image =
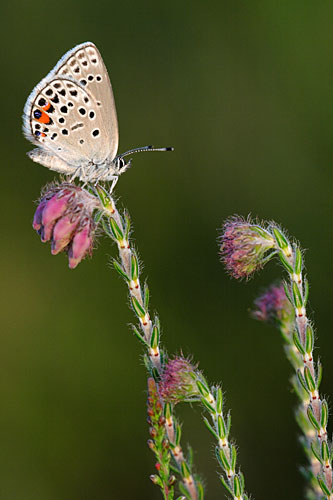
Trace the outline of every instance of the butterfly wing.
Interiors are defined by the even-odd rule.
[[[67,163],[72,171],[90,162],[99,165],[112,160],[116,156],[118,145],[118,128],[116,112],[112,89],[106,68],[99,52],[94,44],[87,42],[67,52],[50,73],[37,85],[28,99],[24,109],[24,133],[28,140],[39,146],[43,150],[43,155],[34,154],[37,162],[39,157],[56,156],[63,162]],[[40,162],[56,171],[49,164],[55,165],[60,163],[47,161]]]

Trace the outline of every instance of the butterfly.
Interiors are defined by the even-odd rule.
[[[156,148],[149,146],[133,149],[117,156],[118,144],[118,123],[112,88],[108,74],[100,53],[93,43],[85,42],[68,51],[44,79],[38,83],[28,98],[24,108],[23,121],[23,133],[28,140],[38,147],[27,154],[34,161],[54,171],[71,176],[71,180],[77,178],[85,183],[97,183],[101,181],[112,181],[112,190],[119,176],[130,166],[131,160],[126,163],[124,157],[133,153],[145,151],[173,151],[172,147]]]

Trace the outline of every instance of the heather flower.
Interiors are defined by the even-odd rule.
[[[187,400],[196,400],[200,398],[200,393],[198,389],[196,380],[198,376],[196,369],[187,359],[180,357],[176,357],[176,358],[169,360],[163,370],[159,387],[161,397],[167,402],[176,403]]]
[[[51,241],[51,253],[55,255],[63,251],[67,252],[69,260],[69,266],[72,270],[80,263],[82,259],[92,252],[95,229],[95,223],[93,217],[93,211],[101,206],[99,200],[84,189],[68,182],[60,184],[55,184],[48,188],[41,198],[35,213],[33,223],[33,227],[41,237],[42,242]]]
[[[276,245],[275,240],[270,233],[258,225],[254,224],[249,220],[246,220],[241,217],[236,216],[227,220],[223,228],[223,233],[220,240],[220,251],[221,259],[224,263],[229,274],[236,279],[249,278],[255,271],[259,269],[272,257],[272,253],[267,255],[267,251],[273,249]]]
[[[286,295],[284,287],[282,283],[278,284],[274,284],[267,288],[264,293],[257,298],[254,303],[254,308],[251,315],[257,320],[270,323],[279,328],[291,327],[294,321],[294,313],[292,305]]]

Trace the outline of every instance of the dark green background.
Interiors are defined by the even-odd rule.
[[[230,281],[217,259],[216,230],[230,214],[254,215],[279,222],[300,240],[305,249],[310,289],[310,308],[318,333],[317,347],[324,366],[323,394],[332,394],[332,342],[329,294],[331,290],[332,216],[332,27],[333,5],[331,1],[192,1],[77,1],[27,2],[14,0],[1,4],[2,93],[2,147],[1,334],[0,497],[7,500],[159,499],[159,491],[148,478],[154,471],[154,459],[146,444],[148,437],[145,403],[146,379],[141,349],[127,325],[133,320],[124,285],[108,264],[117,251],[107,240],[100,241],[92,260],[83,262],[75,271],[68,270],[65,256],[51,257],[49,244],[43,245],[30,226],[41,187],[54,178],[53,174],[24,156],[30,147],[21,134],[21,113],[28,94],[64,53],[79,42],[95,41],[105,60],[115,92],[120,128],[120,151],[148,144],[175,146],[175,153],[135,156],[132,169],[121,178],[115,192],[132,216],[135,239],[150,283],[152,310],[158,311],[163,327],[163,341],[170,352],[192,353],[211,382],[222,381],[228,406],[233,412],[232,436],[236,441],[248,491],[257,499],[303,499],[302,481],[297,466],[304,462],[293,417],[294,398],[287,383],[290,372],[277,331],[249,319],[248,310],[259,288],[281,275],[281,268],[272,265],[248,284]],[[183,423],[183,443],[191,442],[195,449],[195,462],[207,485],[207,500],[225,497],[216,473],[212,439],[202,424],[200,408],[178,408]]]

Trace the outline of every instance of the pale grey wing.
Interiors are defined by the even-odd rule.
[[[65,76],[69,76],[79,81],[81,85],[85,87],[94,98],[99,108],[101,121],[103,122],[106,133],[104,137],[108,147],[108,157],[112,160],[116,156],[118,148],[118,126],[116,110],[112,88],[106,67],[100,53],[95,45],[89,41],[76,47],[67,53],[59,62],[55,68],[55,74]]]
[[[111,161],[116,155],[118,147],[118,128],[116,112],[112,89],[106,68],[99,52],[95,45],[90,42],[85,42],[68,51],[51,71],[35,88],[30,95],[25,105],[23,119],[23,131],[28,140],[46,150],[50,155],[55,154],[65,162],[70,161],[75,166],[84,161],[92,161],[100,164]],[[57,97],[64,107],[71,102],[80,105],[83,97],[84,104],[88,105],[89,101],[94,103],[94,108],[99,109],[91,119],[91,124],[95,119],[96,127],[92,130],[99,129],[98,141],[91,141],[89,136],[79,138],[79,146],[77,151],[76,133],[72,136],[70,141],[62,136],[61,144],[55,145],[59,136],[58,131],[53,131],[58,134],[52,138],[40,134],[49,134],[35,127],[33,113],[33,107],[38,105],[37,97],[45,97],[47,104],[51,104],[57,114],[61,106],[58,106]],[[67,95],[62,95],[64,90],[62,80],[68,80],[68,83],[76,83],[78,87],[77,91],[78,95],[70,95],[70,101],[66,101]],[[56,75],[59,75],[61,87],[56,88],[52,85],[57,82]],[[77,121],[73,120],[72,126],[86,122],[86,120]],[[80,125],[71,131],[79,130],[84,127]],[[92,132],[90,125],[84,132]],[[73,146],[75,148],[71,154],[68,148]],[[65,125],[55,120],[56,126]],[[88,151],[89,145],[92,145],[92,150]],[[88,107],[82,106],[88,113]],[[84,118],[89,114],[79,116]],[[51,112],[51,119],[55,121]],[[68,84],[64,85],[70,90]],[[58,90],[62,91],[60,96]],[[47,113],[46,109],[41,110]],[[43,128],[52,128],[47,126]],[[82,91],[86,92],[85,96]]]
[[[44,85],[39,84],[38,89],[32,99],[25,113],[24,131],[27,138],[51,155],[55,155],[70,166],[74,170],[79,167],[84,167],[91,163],[102,165],[109,159],[110,149],[107,139],[108,133],[101,114],[101,107],[90,91],[81,84],[70,77],[59,76],[44,82]]]
[[[40,148],[35,148],[35,149],[27,153],[30,158],[35,162],[40,164],[52,170],[65,175],[74,175],[78,169],[61,160],[58,156],[52,154],[45,151]]]

